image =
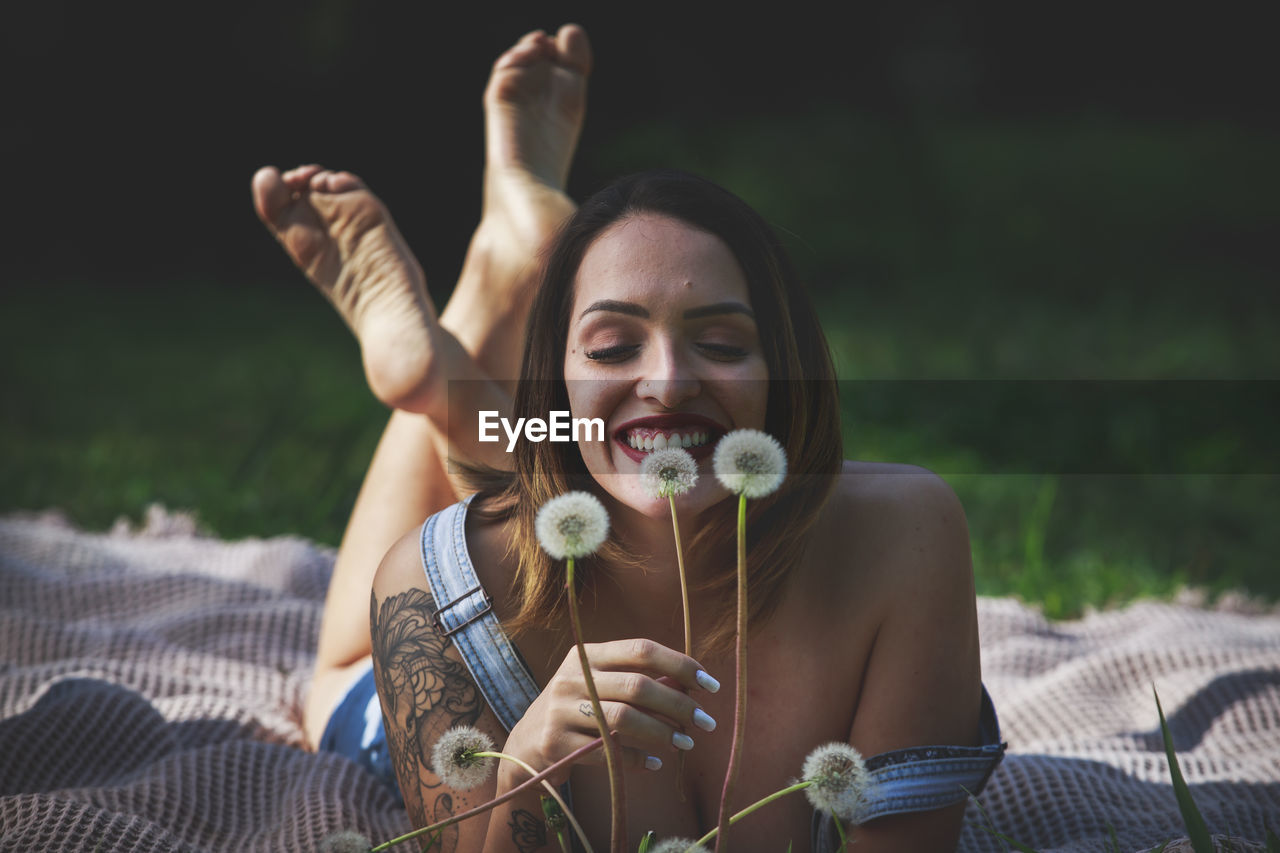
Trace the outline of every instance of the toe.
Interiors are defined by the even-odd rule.
[[[543,59],[553,59],[556,53],[556,42],[542,30],[529,32],[497,58],[493,67],[494,72],[509,68],[529,66]]]
[[[322,169],[311,174],[307,180],[307,184],[312,191],[324,192],[329,191],[329,183],[334,173],[328,170]]]
[[[260,218],[270,227],[276,228],[279,216],[291,199],[291,191],[282,178],[278,170],[273,166],[267,166],[258,170],[253,177],[251,185],[255,209]]]
[[[315,193],[334,194],[365,188],[363,181],[357,176],[352,173],[344,171],[338,172],[323,169],[311,174],[305,188]]]
[[[592,69],[593,58],[589,40],[584,28],[576,24],[566,24],[559,29],[556,38],[556,43],[560,64],[573,69],[584,75],[588,75]]]
[[[360,189],[364,187],[362,180],[357,176],[350,172],[342,171],[343,172],[331,173],[328,184],[328,192],[345,192]]]
[[[548,38],[548,34],[543,29],[537,29],[527,33],[516,42],[515,48],[531,46],[537,46],[545,42]]]
[[[294,191],[305,190],[313,175],[323,170],[323,167],[317,164],[309,164],[296,167],[282,176],[285,183]]]

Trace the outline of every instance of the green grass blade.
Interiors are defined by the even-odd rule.
[[[1111,822],[1107,820],[1106,825],[1108,831],[1112,846],[1113,853],[1123,853],[1120,847],[1115,829]]]
[[[1034,849],[1017,840],[1003,834],[994,829],[994,823],[985,809],[974,794],[966,789],[964,789],[969,796],[970,801],[974,804],[987,823],[983,825],[979,824],[980,828],[987,832],[994,837],[1012,846],[1022,853],[1040,853]]]
[[[1039,853],[1035,849],[994,829],[984,827],[988,832],[998,839],[1010,845],[1022,853]]]
[[[1166,754],[1168,760],[1174,791],[1182,817],[1195,853],[1214,853],[1215,849],[1206,824],[1194,801],[1178,765],[1171,735],[1156,691],[1153,684],[1153,691],[1157,706]]]
[[[1267,825],[1265,836],[1267,853],[1280,853],[1280,837]]]
[[[643,837],[638,848],[638,853],[646,853],[655,841],[656,835],[655,831],[649,830]]]

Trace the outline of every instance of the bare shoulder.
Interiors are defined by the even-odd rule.
[[[826,580],[837,585],[855,581],[862,589],[888,582],[899,588],[925,581],[972,590],[967,521],[958,497],[946,481],[927,469],[912,465],[846,461],[814,530],[814,546],[833,559],[823,561],[826,566],[846,568]],[[870,576],[856,570],[858,566],[872,571]],[[891,565],[893,572],[881,570]]]
[[[931,515],[939,511],[947,513],[958,512],[962,521],[963,516],[958,499],[949,484],[940,476],[924,467],[906,464],[852,461],[846,459],[832,496],[834,500],[843,502],[845,509],[855,507],[864,511],[880,511],[897,517],[914,512]]]
[[[861,740],[876,751],[924,743],[965,743],[975,734],[979,677],[976,603],[966,518],[955,492],[940,476],[917,466],[849,462],[827,508],[828,545],[858,556],[857,575],[836,580],[845,595],[869,598],[873,604],[863,615],[876,621],[876,640],[866,667],[856,729]],[[955,705],[958,695],[973,700]],[[953,707],[962,707],[964,712],[953,715]]]
[[[403,592],[411,588],[427,589],[426,580],[421,568],[420,529],[416,527],[395,542],[384,557],[375,577],[374,594],[377,599],[385,599],[389,595]]]

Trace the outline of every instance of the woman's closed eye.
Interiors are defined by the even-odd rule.
[[[587,350],[583,353],[589,360],[613,363],[624,361],[639,350],[639,345],[631,344],[622,344],[598,348],[593,350]]]
[[[732,361],[744,358],[750,353],[747,349],[739,346],[729,344],[706,342],[701,342],[696,345],[698,349],[712,359],[722,361]]]
[[[618,363],[626,360],[635,354],[641,347],[637,344],[624,344],[598,348],[583,352],[587,359],[607,363]],[[735,361],[746,357],[750,353],[746,348],[729,344],[706,342],[701,342],[694,345],[698,350],[711,359],[719,361]]]

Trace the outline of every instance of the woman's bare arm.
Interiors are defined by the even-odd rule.
[[[382,704],[391,757],[413,826],[422,827],[457,816],[518,785],[525,777],[522,771],[500,766],[482,786],[466,791],[453,790],[438,777],[430,765],[431,748],[442,733],[455,726],[474,726],[489,735],[500,749],[508,735],[489,708],[449,637],[440,635],[432,619],[437,606],[425,588],[415,532],[401,539],[388,553],[376,577],[370,607],[375,680]],[[538,793],[532,790],[491,811],[453,825],[441,833],[441,851],[540,850],[547,842]]]
[[[977,740],[981,690],[976,605],[967,526],[962,507],[951,488],[940,478],[922,471],[920,476],[898,476],[883,519],[886,539],[897,543],[886,567],[888,604],[867,666],[850,742],[866,756],[922,744],[973,745]],[[862,853],[909,850],[954,851],[966,805],[962,803],[942,809],[876,819],[851,831],[852,848]]]

